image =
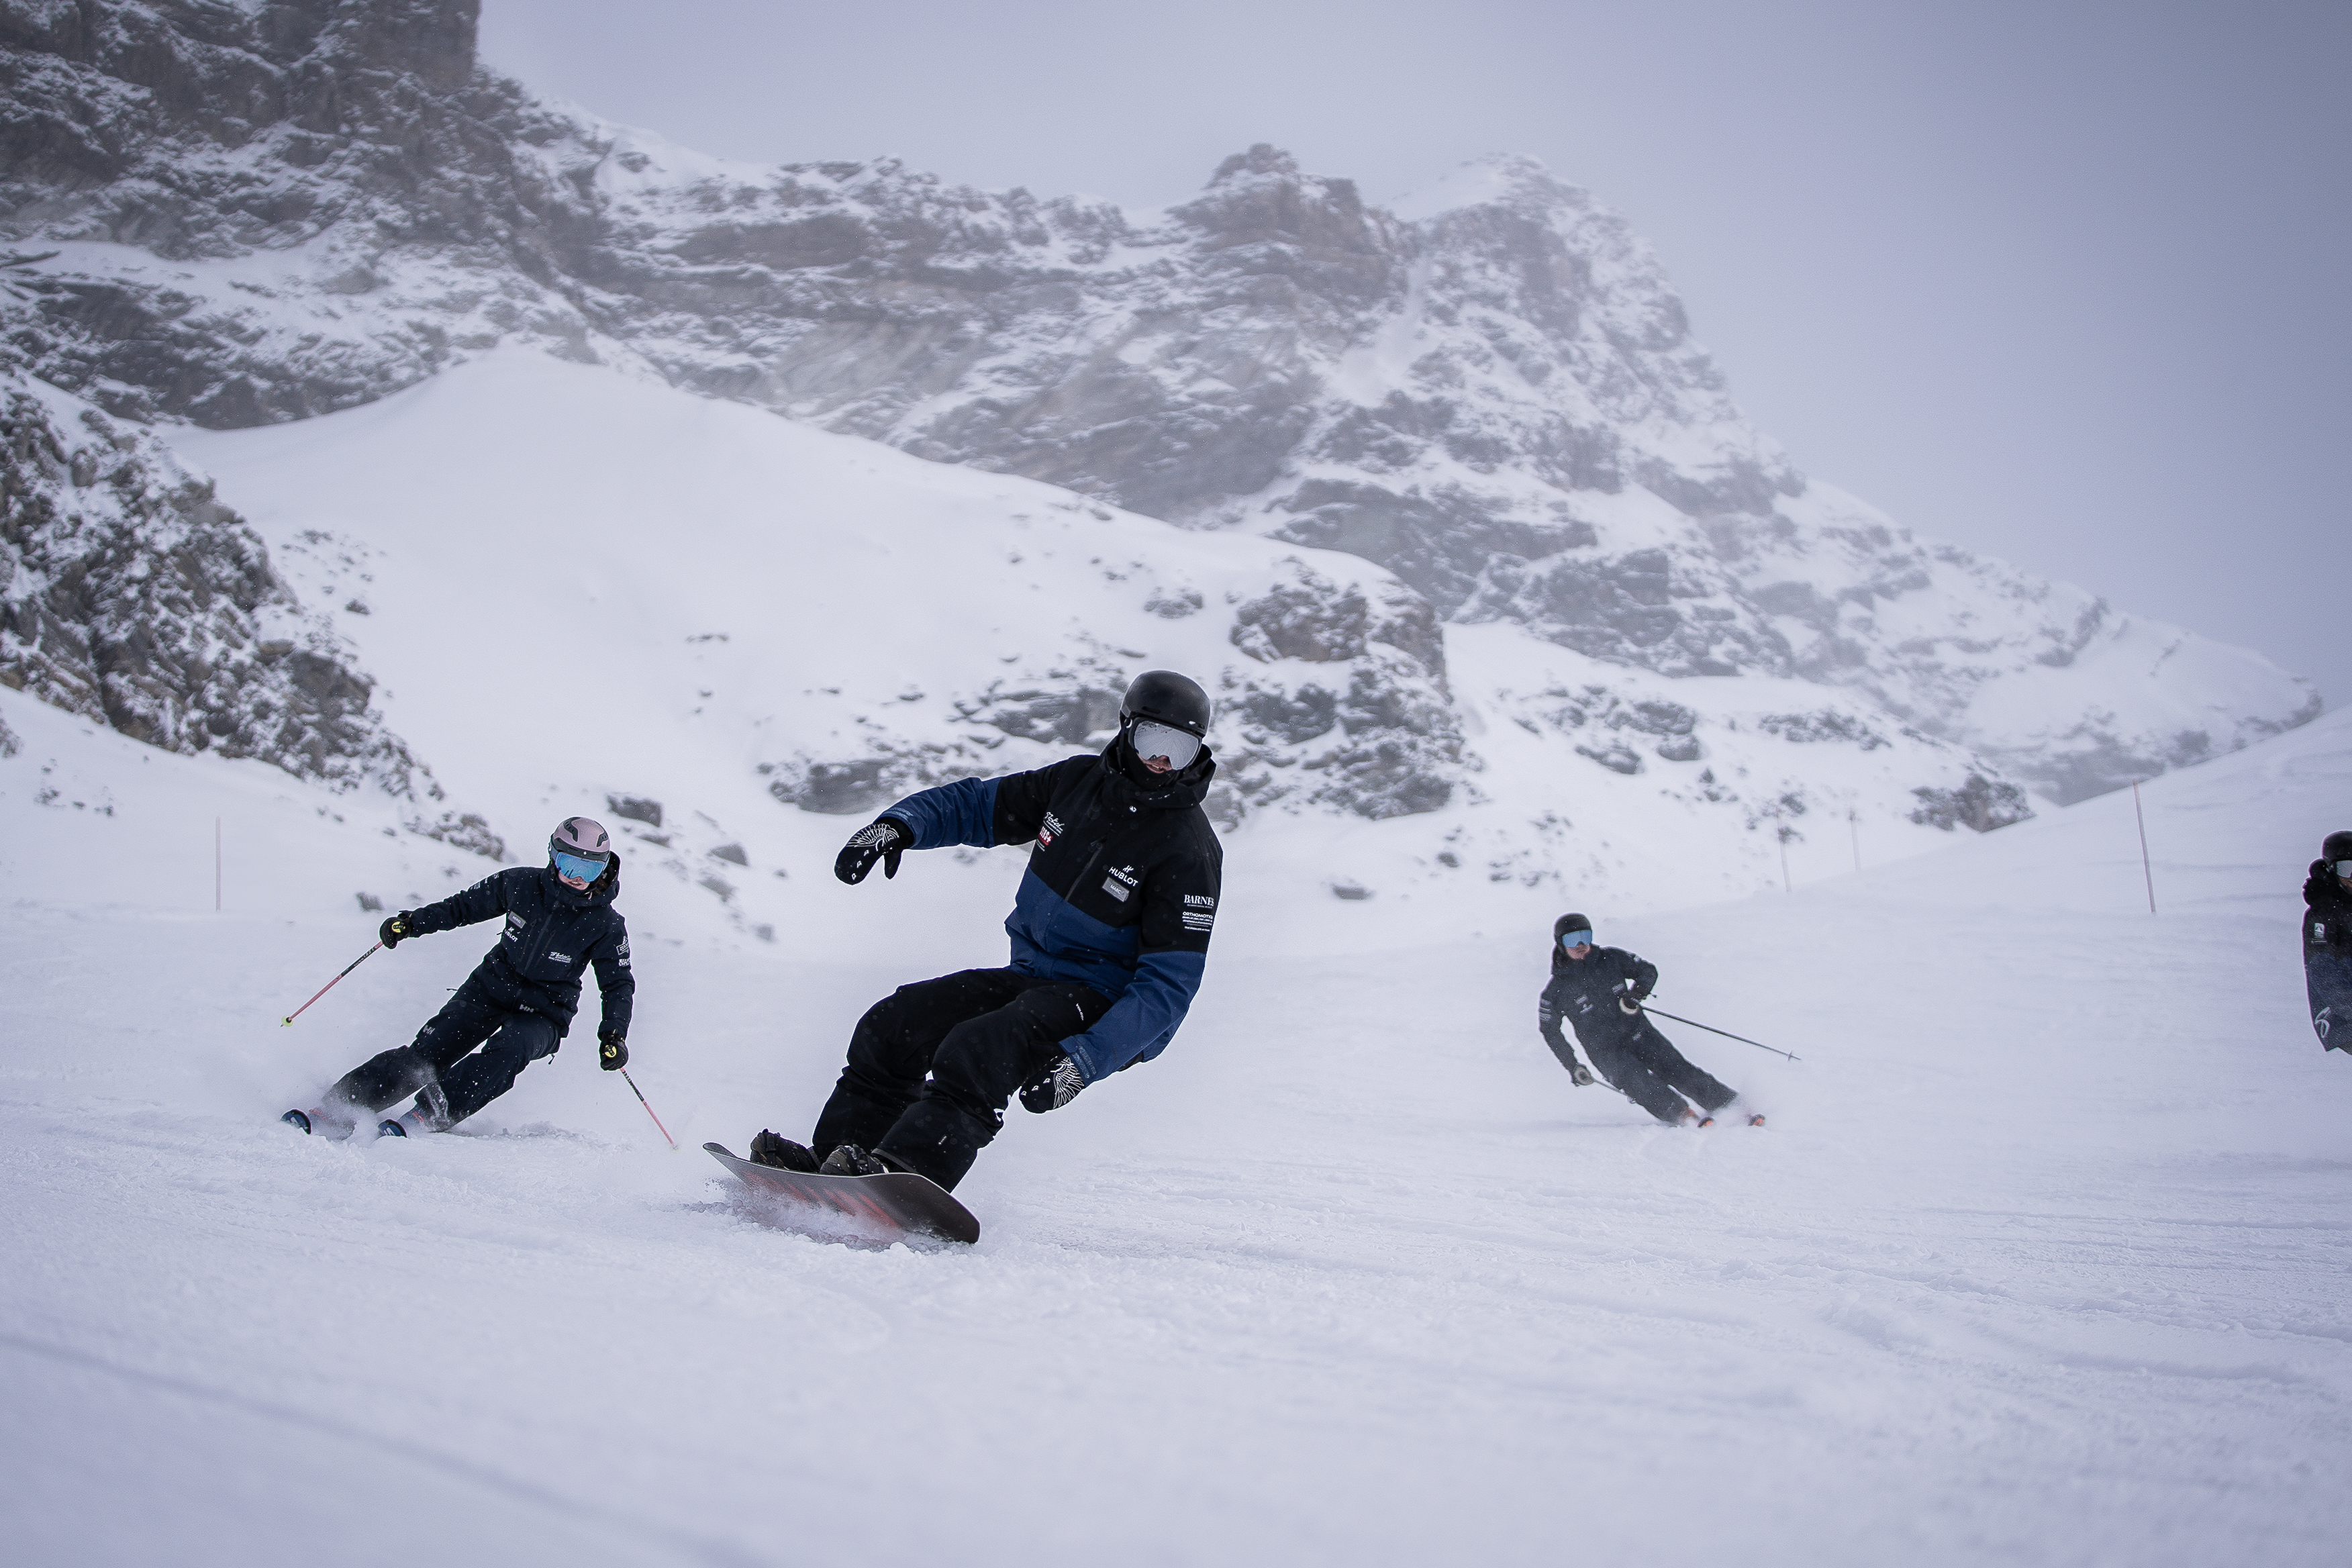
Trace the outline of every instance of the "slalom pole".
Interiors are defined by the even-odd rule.
[[[294,1020],[298,1016],[336,984],[383,945],[380,941],[361,955],[299,1007],[281,1019],[281,1026],[289,1026]]]
[[[619,1069],[622,1076],[654,1121],[656,1125],[674,1151],[678,1148],[676,1140],[670,1136],[630,1076],[625,1068]]]
[[[1659,1016],[1682,1024],[1722,1036],[1783,1057],[1791,1061],[1801,1059],[1795,1055],[1728,1032],[1651,1007],[1646,1003],[1638,1005],[1644,1013],[1654,1012]]]

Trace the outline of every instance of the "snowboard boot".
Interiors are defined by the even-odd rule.
[[[866,1176],[887,1173],[890,1168],[878,1158],[851,1143],[844,1143],[837,1146],[826,1158],[819,1169],[820,1173],[834,1176]]]
[[[812,1151],[799,1143],[763,1129],[751,1142],[750,1151],[751,1163],[802,1173],[819,1173],[820,1163]]]

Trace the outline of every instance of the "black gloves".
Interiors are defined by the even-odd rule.
[[[1021,1088],[1020,1098],[1024,1109],[1034,1113],[1044,1113],[1065,1106],[1076,1098],[1086,1086],[1086,1080],[1068,1055],[1057,1053],[1046,1067]]]
[[[1594,1076],[1583,1061],[1570,1055],[1567,1063],[1573,1087],[1591,1087],[1595,1081]]]
[[[878,858],[883,863],[887,879],[895,878],[902,853],[913,844],[913,834],[897,819],[886,816],[856,832],[836,858],[835,875],[843,883],[856,885],[865,879]]]
[[[618,1032],[606,1029],[599,1031],[599,1065],[604,1070],[616,1070],[625,1067],[629,1058],[625,1037]]]
[[[400,941],[415,934],[411,923],[412,912],[404,910],[386,919],[379,927],[379,936],[382,945],[387,949],[395,948]]]
[[[1649,991],[1636,979],[1629,978],[1622,982],[1618,989],[1618,1005],[1621,1011],[1628,1015],[1634,1015],[1641,1012],[1640,1003],[1647,997]]]

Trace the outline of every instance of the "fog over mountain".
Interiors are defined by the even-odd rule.
[[[300,419],[377,399],[502,345],[534,347],[971,468],[1028,478],[1179,526],[1356,555],[1392,574],[1370,599],[1302,561],[1282,608],[1238,617],[1226,639],[1243,660],[1379,655],[1421,697],[1401,705],[1332,681],[1261,684],[1235,750],[1334,747],[1356,759],[1353,788],[1267,792],[1290,803],[1383,817],[1453,802],[1483,765],[1464,692],[1449,688],[1439,627],[1503,625],[1593,664],[1596,674],[1518,717],[1601,774],[1706,773],[1735,724],[1723,678],[1794,682],[1818,695],[1765,715],[1792,778],[1827,777],[1893,737],[1946,757],[1912,782],[1925,819],[1988,828],[2024,812],[2020,784],[2063,803],[2242,746],[2315,715],[2317,695],[2266,661],[1910,531],[1808,474],[1742,417],[1655,256],[1613,213],[1527,159],[1493,160],[1385,210],[1267,145],[1226,159],[1197,198],[1147,219],[1102,204],[955,187],[889,161],[757,168],[708,158],[533,96],[478,65],[473,3],[2,3],[1,321],[29,377],[84,397],[108,418],[232,429]],[[916,742],[883,733],[856,755],[806,751],[793,765],[901,777]],[[1118,670],[1039,669],[1036,699],[1085,713]],[[1333,657],[1306,630],[1327,622],[1374,626]]]

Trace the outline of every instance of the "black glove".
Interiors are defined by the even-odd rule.
[[[395,949],[400,941],[416,934],[412,925],[413,912],[404,910],[386,919],[379,927],[379,936],[382,945],[387,949]]]
[[[616,1070],[625,1067],[630,1058],[625,1037],[615,1030],[599,1030],[599,1065],[604,1070]]]
[[[1077,1096],[1086,1086],[1086,1080],[1077,1067],[1066,1054],[1056,1053],[1050,1063],[1020,1089],[1020,1098],[1024,1109],[1034,1113],[1043,1113],[1066,1106]]]
[[[866,879],[877,858],[883,861],[886,879],[895,879],[902,853],[913,845],[913,834],[898,820],[885,816],[854,834],[836,858],[835,875],[843,883],[856,885]]]
[[[1571,1057],[1567,1064],[1573,1087],[1591,1087],[1595,1081],[1594,1076],[1581,1059]]]

